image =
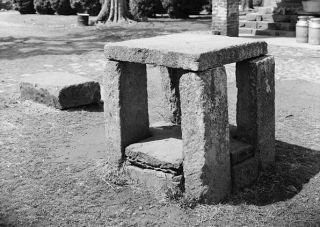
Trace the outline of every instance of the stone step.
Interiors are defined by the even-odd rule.
[[[272,14],[274,9],[272,8],[274,7],[255,7],[254,10],[256,13],[263,14]]]
[[[125,149],[125,153],[129,162],[133,165],[139,166],[143,168],[148,168],[175,174],[179,174],[182,172],[183,158],[183,153],[181,133],[181,127],[176,125],[168,125],[153,127],[150,128],[152,136],[135,144],[130,145]],[[234,131],[235,131],[234,127],[230,127],[230,147],[231,165],[239,163],[253,156],[254,155],[252,146],[237,140],[233,136],[235,135]]]
[[[277,30],[272,30],[268,29],[266,30],[262,30],[250,28],[240,28],[239,31],[240,34],[260,35],[263,36],[273,36],[290,37],[295,37],[296,35],[295,31],[291,31]]]
[[[297,15],[289,15],[271,14],[251,13],[252,14],[248,14],[244,17],[239,18],[242,20],[245,18],[246,21],[261,21],[278,22],[285,22],[296,23],[297,21]]]
[[[295,31],[296,25],[295,23],[281,22],[273,23],[275,22],[257,21],[240,21],[239,24],[240,28],[249,28],[265,30],[267,29],[272,30],[278,30],[291,31]]]

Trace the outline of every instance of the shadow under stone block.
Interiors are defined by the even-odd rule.
[[[106,72],[103,77],[104,95],[105,99],[104,103],[106,138],[107,147],[108,151],[117,154],[110,154],[109,158],[116,159],[112,161],[121,160],[124,158],[124,151],[125,147],[142,139],[146,138],[150,135],[149,130],[149,123],[147,95],[147,89],[146,66],[142,64],[123,62],[108,61],[106,65]]]
[[[242,162],[232,166],[232,190],[235,191],[251,185],[258,177],[259,173],[259,165],[258,160],[254,157],[251,158],[246,160]]]
[[[259,58],[246,60],[236,64],[236,76],[238,92],[237,105],[237,115],[236,119],[237,123],[237,136],[254,147],[255,151],[255,155],[258,159],[261,167],[264,168],[275,161],[275,109],[274,105],[275,99],[275,80],[274,82],[275,64],[273,56],[264,56]]]
[[[30,100],[60,109],[64,109],[81,106],[93,103],[99,102],[101,97],[100,92],[100,87],[99,83],[90,79],[80,76],[68,73],[56,72],[42,72],[23,78],[20,84],[21,100]]]
[[[227,102],[227,79],[224,67],[219,67],[203,72],[189,72],[182,75],[180,83],[182,119],[182,132],[184,159],[183,166],[185,181],[185,189],[187,195],[203,202],[210,203],[216,203],[222,200],[231,190],[230,162],[228,113]]]

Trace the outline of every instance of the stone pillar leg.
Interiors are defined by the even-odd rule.
[[[104,94],[105,99],[104,102],[105,126],[106,136],[106,146],[109,153],[108,155],[112,162],[120,161],[124,159],[124,151],[125,147],[149,136],[149,122],[148,109],[147,88],[146,65],[126,62],[119,62],[107,60],[106,71],[103,78]]]
[[[184,158],[183,164],[185,181],[185,191],[188,196],[201,202],[210,203],[217,203],[226,197],[229,193],[231,189],[230,163],[229,140],[228,110],[227,103],[227,77],[224,67],[219,67],[202,72],[186,72],[181,78],[180,85],[182,120],[182,130]]]
[[[179,82],[180,78],[184,71],[185,70],[165,67],[163,66],[159,66],[161,77],[161,83],[162,89],[164,92],[164,116],[166,121],[171,122],[175,124],[180,124],[181,122],[181,112],[180,103]]]
[[[212,0],[212,26],[213,34],[217,35],[221,35],[234,37],[238,37],[239,33],[239,0]]]
[[[275,161],[275,156],[275,86],[274,76],[275,70],[275,64],[273,56],[265,56],[254,59],[251,59],[236,63],[236,78],[238,91],[237,110],[237,133],[240,138],[253,145],[255,149],[255,154],[259,161],[260,167],[264,168]]]

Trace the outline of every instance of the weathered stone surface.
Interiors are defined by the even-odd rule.
[[[146,64],[154,64],[174,68],[180,68],[195,71],[204,71],[208,69],[250,58],[256,57],[267,54],[267,44],[262,41],[255,41],[251,39],[226,37],[217,36],[206,34],[179,33],[179,34],[160,36],[151,38],[139,39],[115,43],[109,43],[105,45],[105,54],[106,58],[112,60],[132,62]]]
[[[253,156],[254,155],[253,146],[240,141],[232,138],[230,138],[230,146],[231,164],[233,165],[241,162]]]
[[[182,120],[182,129],[184,160],[183,166],[185,181],[185,190],[186,194],[202,202],[211,202],[215,203],[221,201],[231,190],[230,162],[229,139],[228,111],[227,104],[227,77],[224,67],[219,67],[207,71],[196,73],[192,72],[186,73],[181,77],[180,85]]]
[[[271,163],[273,163],[275,158],[275,107],[274,103],[275,99],[275,82],[274,80],[275,64],[273,56],[265,56],[259,58],[238,62],[236,66],[236,76],[238,92],[237,109],[237,134],[240,138],[253,146],[255,150],[255,155],[258,159],[262,168],[264,168]]]
[[[145,186],[153,193],[157,196],[160,197],[166,197],[166,193],[170,192],[173,193],[181,193],[181,188],[183,179],[183,175],[176,176],[172,174],[154,170],[149,169],[145,169],[130,165],[125,165],[125,169],[131,179],[137,183]]]
[[[229,36],[233,37],[237,37],[239,34],[239,3],[238,1],[230,0],[214,0],[216,1],[212,1],[212,24],[213,34]]]
[[[249,21],[261,21],[262,19],[262,15],[260,14],[254,13],[250,13],[246,15],[246,20]]]
[[[21,99],[26,100],[32,100],[50,106],[60,109],[64,109],[81,106],[93,103],[99,102],[101,97],[100,92],[100,87],[99,83],[84,77],[72,74],[59,72],[46,72],[44,73],[38,73],[31,76],[25,77],[20,83]]]
[[[235,191],[240,189],[251,185],[257,178],[259,174],[258,169],[258,163],[257,158],[253,157],[251,158],[246,160],[238,164],[232,166],[232,189]]]
[[[164,116],[165,120],[169,121],[176,124],[180,124],[181,122],[181,115],[180,100],[179,83],[181,75],[185,72],[181,69],[170,68],[162,66],[159,67],[161,78],[161,83],[162,89],[165,93],[164,98],[164,108],[165,106]]]
[[[124,156],[125,147],[148,137],[149,135],[149,124],[147,94],[147,89],[146,66],[141,64],[111,61],[107,61],[106,67],[106,71],[103,77],[104,95],[104,103],[105,123],[107,148],[108,152],[115,152],[119,155],[109,155],[110,158],[114,157],[116,161],[121,160]]]
[[[170,169],[168,170],[178,171],[182,172],[182,167],[183,157],[181,135],[181,127],[172,125],[173,126],[166,126],[151,128],[150,129],[152,135],[151,137],[131,145],[126,148],[125,153],[130,162],[137,165],[148,166],[151,168],[164,169],[162,170]]]

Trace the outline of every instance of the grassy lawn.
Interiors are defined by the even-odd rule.
[[[0,226],[226,226],[315,226],[320,224],[320,82],[304,79],[304,75],[317,75],[314,65],[320,65],[320,52],[295,48],[270,46],[270,53],[276,57],[277,70],[276,93],[276,165],[262,173],[258,179],[252,186],[231,195],[219,205],[199,205],[191,209],[183,199],[175,201],[157,199],[142,187],[131,182],[123,175],[111,175],[112,169],[104,152],[104,126],[102,105],[93,105],[84,108],[60,111],[36,103],[19,101],[18,81],[29,74],[44,71],[63,71],[80,74],[101,82],[104,66],[103,45],[108,42],[187,31],[205,31],[210,29],[210,19],[206,18],[183,20],[172,20],[165,18],[154,19],[147,23],[124,25],[100,25],[96,27],[77,27],[75,16],[58,16],[20,15],[14,12],[0,13],[0,188]],[[151,122],[161,120],[161,104],[159,77],[151,72],[148,76],[149,105]],[[234,65],[227,65],[230,123],[235,122],[235,111],[236,91],[234,77]]]

